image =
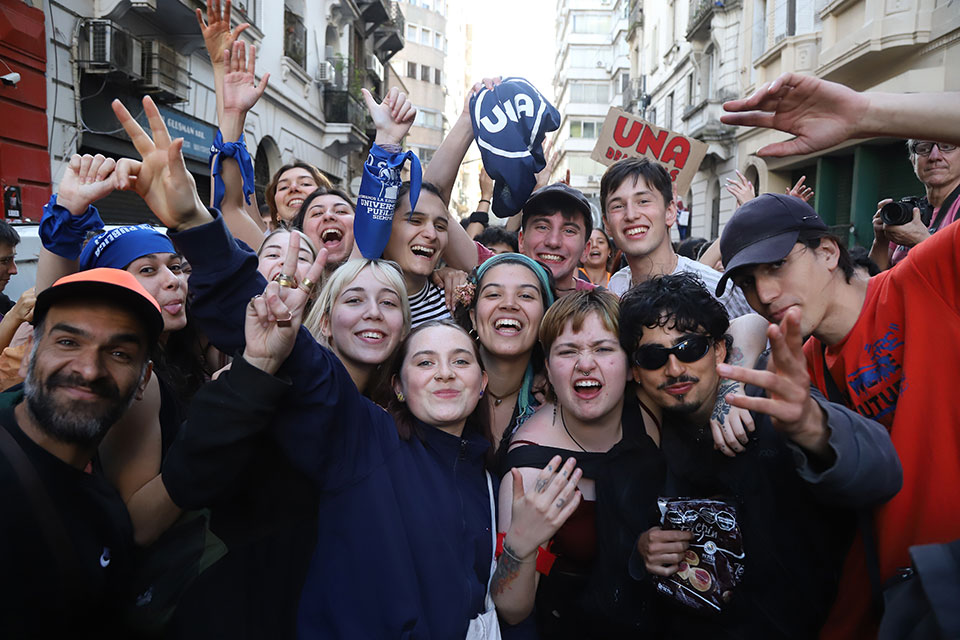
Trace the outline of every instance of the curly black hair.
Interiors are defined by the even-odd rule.
[[[637,285],[624,294],[620,301],[620,344],[629,355],[635,351],[645,327],[650,329],[660,327],[674,329],[683,333],[704,333],[715,343],[723,340],[729,344],[727,333],[730,324],[726,309],[707,289],[700,277],[687,273],[657,276]]]

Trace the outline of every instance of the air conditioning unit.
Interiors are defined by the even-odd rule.
[[[182,102],[189,99],[190,83],[190,76],[187,66],[187,57],[179,53],[172,47],[157,39],[145,40],[143,57],[144,77],[142,87],[144,91],[153,94],[156,99],[165,102]]]
[[[600,182],[600,180],[601,176],[597,175],[593,174],[595,175],[589,175],[587,178],[587,182],[590,184],[595,184]]]
[[[143,46],[140,40],[110,20],[104,19],[87,19],[82,26],[79,65],[88,73],[119,73],[135,79],[143,78]]]
[[[371,72],[382,82],[384,78],[384,69],[383,65],[377,57],[377,56],[369,53],[366,57],[366,69]]]
[[[323,84],[331,84],[335,83],[335,70],[334,66],[331,62],[324,60],[319,63],[316,75],[316,82]]]

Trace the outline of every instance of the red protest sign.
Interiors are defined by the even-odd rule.
[[[608,166],[625,157],[646,157],[664,165],[675,184],[677,193],[682,194],[686,193],[707,151],[706,144],[677,132],[661,129],[637,116],[611,106],[591,156],[594,160]]]

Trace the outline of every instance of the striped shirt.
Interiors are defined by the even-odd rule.
[[[717,297],[715,293],[722,273],[702,263],[677,255],[677,265],[671,275],[683,273],[691,273],[700,277],[711,295],[717,298],[725,307],[731,319],[754,312],[745,299],[740,289],[729,281],[724,295]],[[627,290],[633,286],[630,267],[628,266],[615,273],[608,282],[607,288],[618,296],[622,296]]]
[[[409,298],[411,310],[411,329],[431,320],[444,319],[450,319],[451,316],[446,306],[443,288],[437,287],[429,279],[423,289]]]

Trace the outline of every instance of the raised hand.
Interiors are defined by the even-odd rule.
[[[122,159],[117,168],[118,188],[134,190],[139,194],[162,223],[172,229],[183,229],[212,221],[212,217],[198,195],[193,177],[186,169],[182,153],[183,138],[172,140],[157,107],[149,96],[144,96],[143,105],[153,136],[152,140],[118,99],[113,101],[112,108],[141,157],[143,162]]]
[[[240,112],[245,113],[256,104],[265,91],[269,77],[269,73],[264,74],[259,83],[255,81],[256,47],[250,44],[249,55],[246,55],[246,44],[242,41],[235,41],[230,49],[223,51],[226,73],[223,80],[223,108],[225,112]]]
[[[494,189],[494,181],[487,173],[483,167],[481,167],[481,171],[479,175],[479,183],[481,195],[481,199],[492,200]]]
[[[416,107],[407,99],[407,95],[396,87],[392,87],[384,98],[382,102],[378,104],[370,92],[365,88],[361,90],[365,103],[377,130],[375,142],[381,146],[385,144],[399,144],[412,125],[416,114]]]
[[[509,548],[511,556],[521,559],[534,554],[538,547],[548,542],[580,504],[581,494],[576,486],[582,476],[582,471],[576,467],[576,459],[571,457],[561,466],[561,456],[555,456],[537,476],[534,492],[525,493],[521,472],[515,468],[511,470],[513,485],[513,497],[510,526],[504,541],[505,549]]]
[[[654,527],[641,534],[637,542],[637,549],[644,561],[646,572],[667,578],[679,570],[679,564],[682,560],[692,538],[692,531],[664,530],[658,527]]]
[[[861,124],[868,110],[868,99],[863,95],[843,85],[800,74],[786,73],[771,83],[766,83],[749,98],[725,102],[723,108],[730,113],[720,117],[725,124],[774,128],[796,136],[793,140],[766,145],[757,151],[758,156],[782,156],[807,154],[826,149],[851,138],[858,137]]]
[[[756,193],[753,185],[738,169],[736,172],[737,179],[726,178],[727,183],[726,188],[729,193],[735,197],[738,207],[742,205],[756,197]]]
[[[209,56],[215,68],[224,63],[224,52],[230,49],[240,33],[249,27],[249,23],[240,23],[231,32],[230,27],[231,0],[225,0],[222,16],[220,0],[208,0],[205,21],[201,9],[196,8],[196,17],[202,33]]]
[[[316,282],[321,278],[327,257],[327,250],[321,249],[303,281],[296,283],[296,273],[299,256],[300,235],[294,232],[290,237],[287,253],[281,273],[274,282],[268,283],[263,293],[253,298],[247,306],[245,326],[245,346],[243,357],[247,362],[271,374],[276,372],[289,355],[294,345],[306,306]]]
[[[804,174],[793,187],[786,190],[786,194],[799,198],[805,202],[809,202],[814,194],[814,189],[804,185],[806,177]]]
[[[57,194],[57,204],[64,207],[73,215],[78,216],[85,213],[89,205],[105,197],[118,187],[114,175],[117,162],[100,154],[92,155],[86,154],[82,155],[74,154],[68,163]]]
[[[772,348],[767,372],[724,364],[716,366],[720,375],[726,378],[757,386],[766,390],[766,397],[751,397],[739,394],[727,394],[726,399],[733,406],[769,415],[774,427],[801,447],[822,457],[828,457],[832,454],[828,444],[829,432],[823,411],[810,394],[810,379],[803,351],[803,337],[800,325],[800,310],[791,307],[787,312],[780,324],[771,324],[766,332]]]

